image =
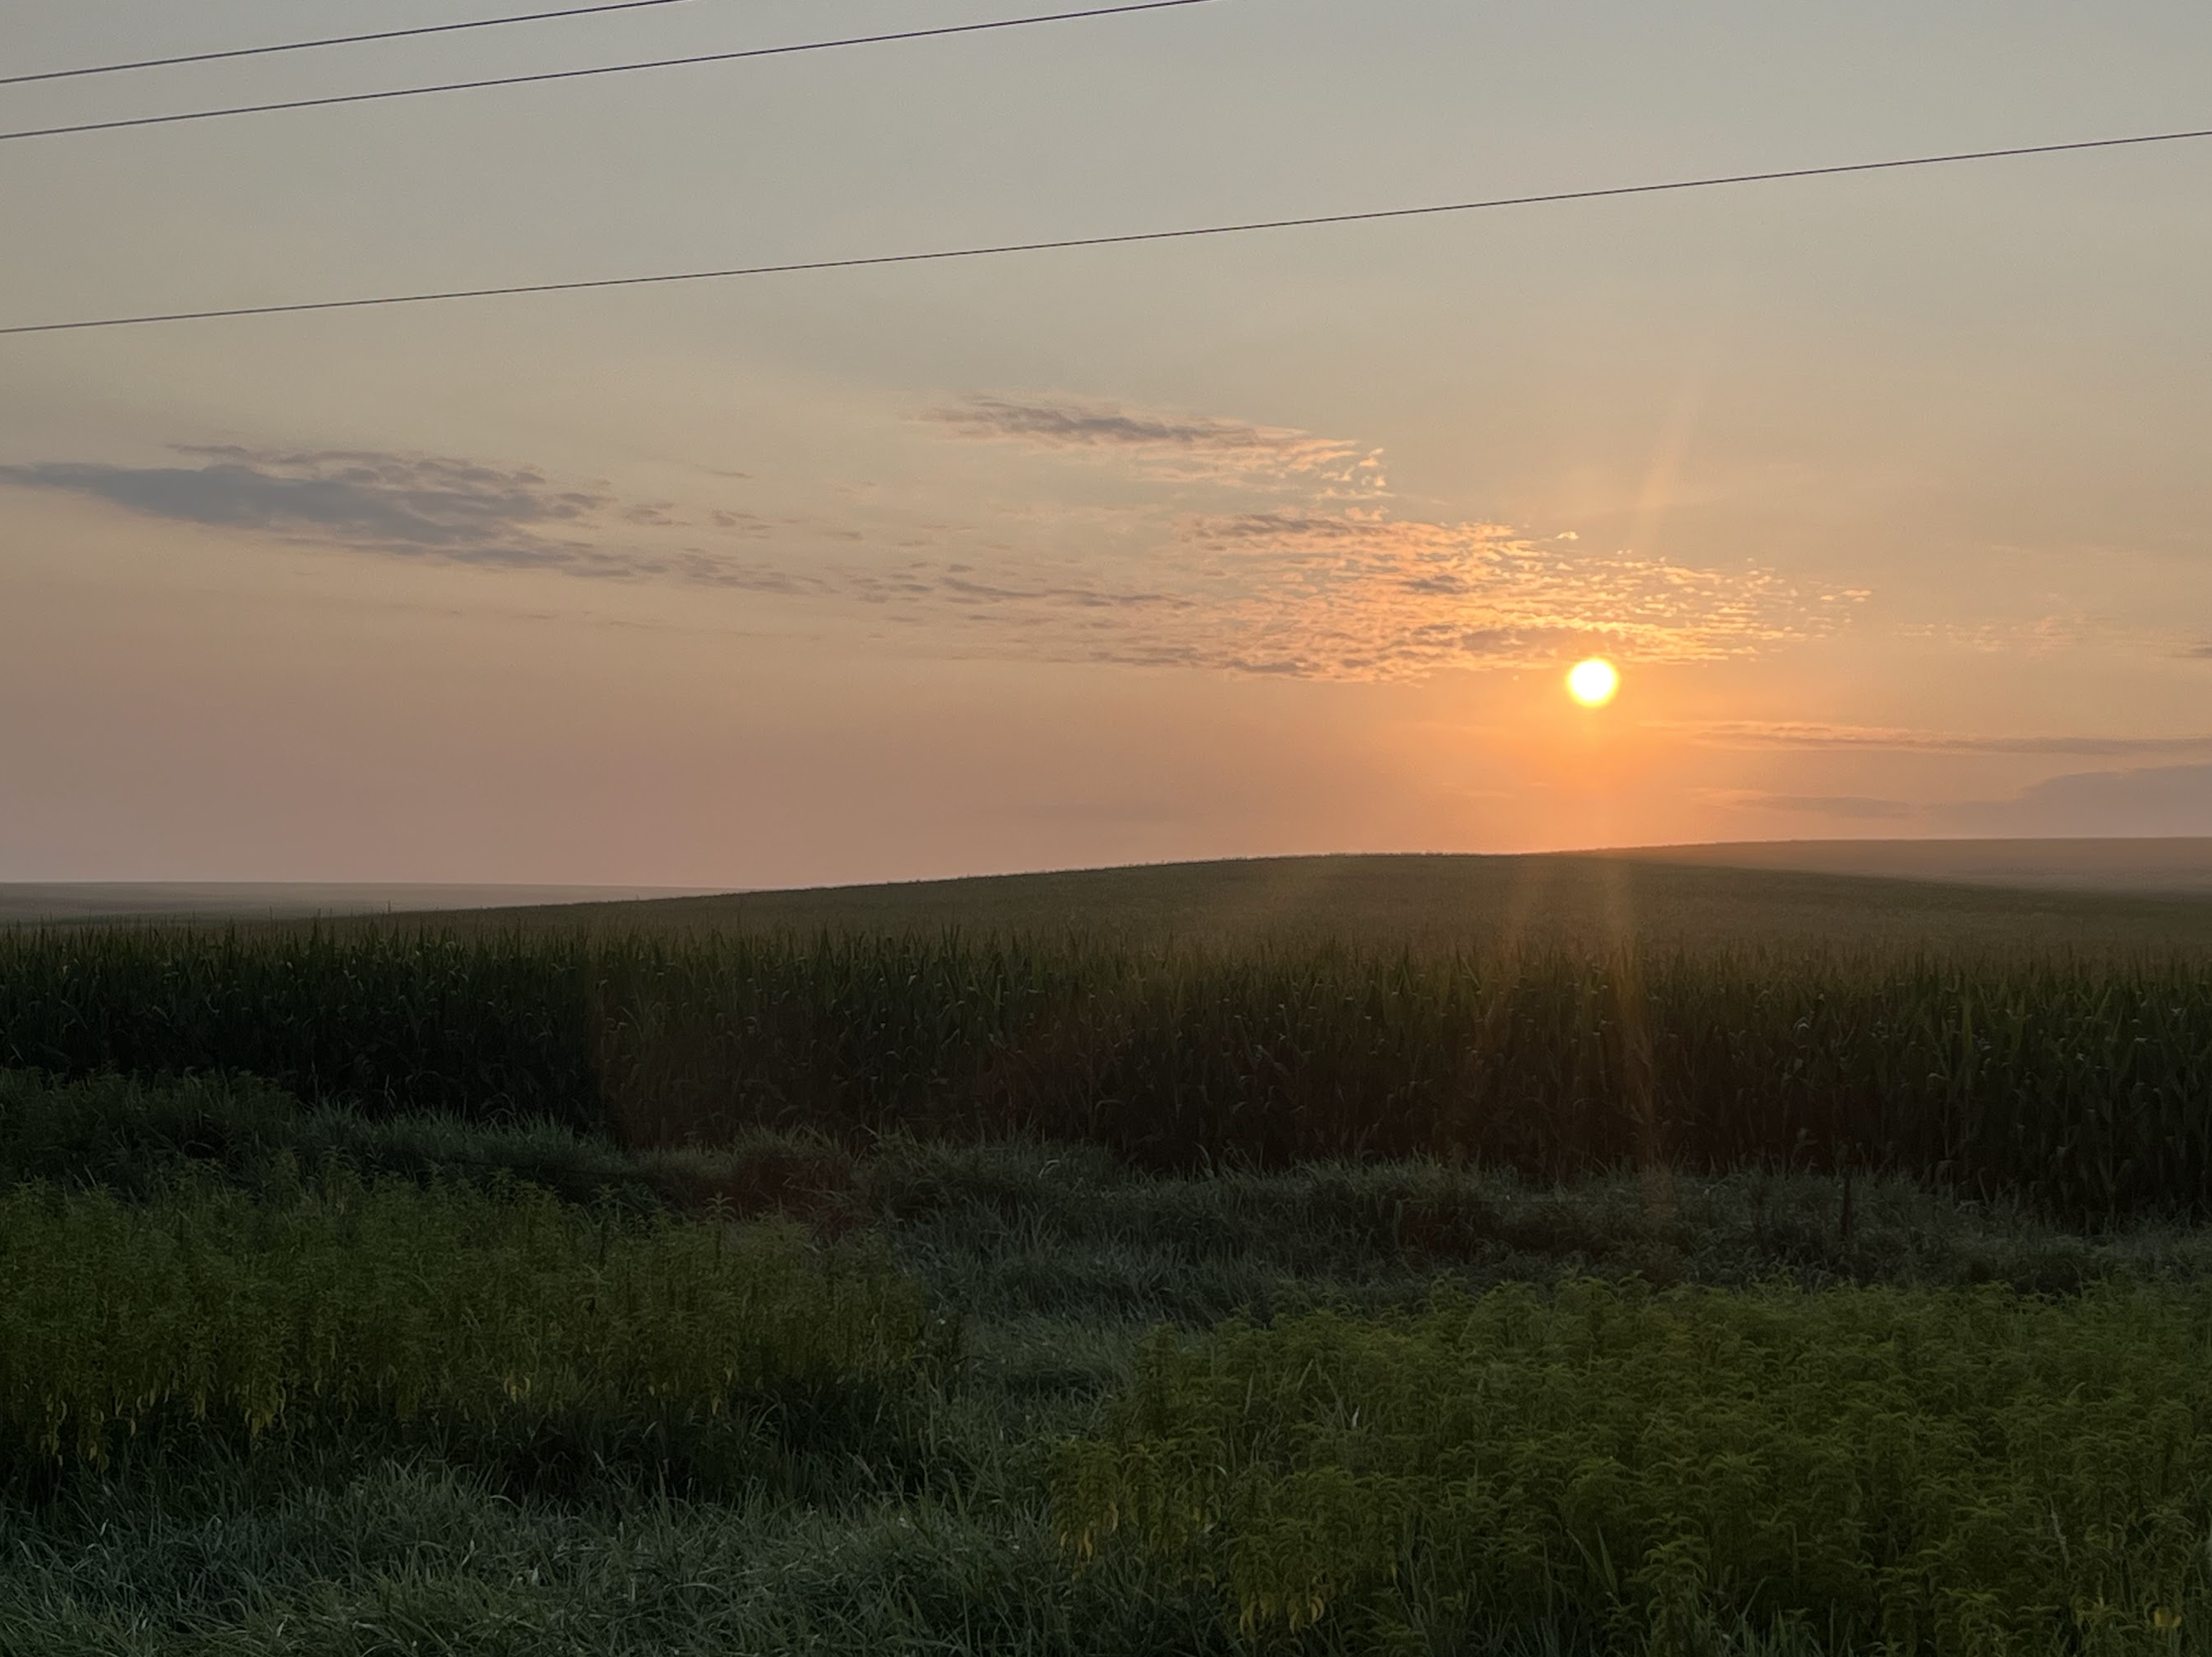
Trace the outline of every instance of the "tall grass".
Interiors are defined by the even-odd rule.
[[[717,1195],[736,1206],[750,1193],[730,1176],[734,1147],[714,1153],[660,1153],[651,1168],[600,1136],[543,1121],[471,1121],[440,1112],[367,1115],[343,1102],[311,1107],[255,1077],[206,1074],[149,1078],[107,1073],[64,1080],[25,1071],[0,1071],[0,1188],[33,1181],[100,1189],[145,1199],[185,1177],[214,1176],[252,1189],[292,1194],[331,1174],[494,1188],[521,1182],[562,1197],[640,1212],[660,1208],[693,1163],[706,1162],[694,1208],[708,1207]]]
[[[100,1193],[27,1185],[0,1199],[0,1458],[21,1469],[72,1462],[103,1464],[133,1438],[204,1427],[246,1437],[524,1435],[543,1427],[616,1432],[733,1430],[748,1404],[893,1384],[912,1369],[924,1329],[921,1289],[865,1247],[820,1252],[794,1229],[770,1227],[738,1233],[719,1223],[620,1224],[542,1193],[339,1181],[284,1203],[209,1185],[184,1186],[140,1205]]]
[[[714,1139],[765,1125],[843,1134],[1023,1132],[1094,1142],[1157,1168],[1420,1154],[1507,1167],[1547,1180],[1627,1165],[1900,1171],[1972,1194],[2017,1193],[2072,1216],[2212,1209],[2212,965],[1997,956],[1962,959],[1736,954],[1440,958],[1326,949],[1212,954],[916,938],[500,940],[364,935],[255,938],[154,933],[19,935],[0,940],[0,1062],[56,1071],[252,1069],[313,1098],[609,1126],[634,1145]]]
[[[122,1194],[145,1196],[186,1167],[200,1166],[240,1174],[295,1138],[304,1112],[298,1100],[255,1078],[207,1075],[144,1082],[109,1073],[59,1083],[34,1073],[0,1070],[0,1187],[36,1180],[105,1187]]]
[[[1079,1559],[1131,1551],[1170,1580],[1216,1584],[1249,1636],[1322,1626],[1358,1648],[1448,1646],[1486,1628],[1561,1626],[1604,1647],[1674,1654],[1713,1649],[1730,1631],[1805,1630],[1819,1649],[1930,1653],[2157,1651],[2212,1618],[2212,1297],[2201,1288],[2102,1287],[2062,1303],[1987,1291],[1682,1292],[1662,1296],[1583,1281],[1547,1302],[1518,1285],[1471,1301],[1445,1293],[1416,1314],[1364,1321],[1323,1313],[1152,1342],[1103,1433],[1062,1449],[1054,1491],[1060,1534]]]

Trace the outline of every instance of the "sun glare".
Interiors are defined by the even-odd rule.
[[[1567,675],[1567,687],[1571,695],[1578,703],[1589,707],[1602,707],[1613,700],[1620,685],[1620,673],[1610,662],[1601,659],[1595,658],[1583,661],[1573,667]]]

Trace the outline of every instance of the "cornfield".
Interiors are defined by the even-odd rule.
[[[1630,1164],[1903,1172],[1968,1195],[2018,1194],[2071,1217],[2212,1211],[2212,968],[2205,963],[1730,953],[1440,957],[1318,947],[1219,953],[918,938],[501,940],[368,934],[262,937],[152,932],[17,935],[0,940],[0,1064],[58,1073],[252,1071],[307,1097],[389,1111],[440,1108],[479,1118],[548,1117],[643,1144],[714,1140],[753,1126],[804,1127],[836,1134],[1024,1132],[1096,1142],[1162,1168],[1422,1154],[1556,1178]]]

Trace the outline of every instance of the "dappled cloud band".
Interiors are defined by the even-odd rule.
[[[1042,470],[1018,511],[986,502],[965,523],[836,520],[698,502],[627,500],[605,484],[558,482],[539,468],[441,456],[346,450],[181,447],[158,465],[62,460],[0,467],[0,485],[73,495],[149,517],[333,551],[612,581],[722,589],[805,606],[805,619],[890,628],[919,648],[1042,659],[1354,681],[1416,677],[1447,668],[1539,666],[1593,650],[1638,662],[1688,662],[1742,655],[1841,626],[1860,593],[1804,592],[1769,569],[1704,568],[1629,551],[1588,548],[1573,534],[1412,513],[1393,497],[1379,451],[1291,428],[1061,399],[977,396],[922,411],[918,425],[945,439],[1014,446]],[[1101,474],[1119,496],[1081,503],[1050,469],[1073,464]]]

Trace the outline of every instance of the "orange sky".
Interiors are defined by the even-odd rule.
[[[2206,146],[1215,243],[643,293],[0,341],[0,877],[492,880],[773,885],[1218,854],[1341,849],[1485,849],[1782,835],[2212,832],[2212,493]],[[822,255],[1544,189],[2194,124],[2212,20],[2191,6],[1878,5],[1820,17],[1747,5],[1564,7],[1507,18],[1433,0],[1284,0],[681,78],[0,148],[0,319]],[[283,70],[288,89],[800,38],[921,16],[891,4],[702,4],[647,21]],[[236,0],[186,18],[135,0],[105,15],[27,18],[39,64],[309,31],[340,11]],[[24,121],[260,91],[270,70],[152,86],[25,89]],[[1618,701],[1578,710],[1560,680],[1589,652],[1621,664]]]

